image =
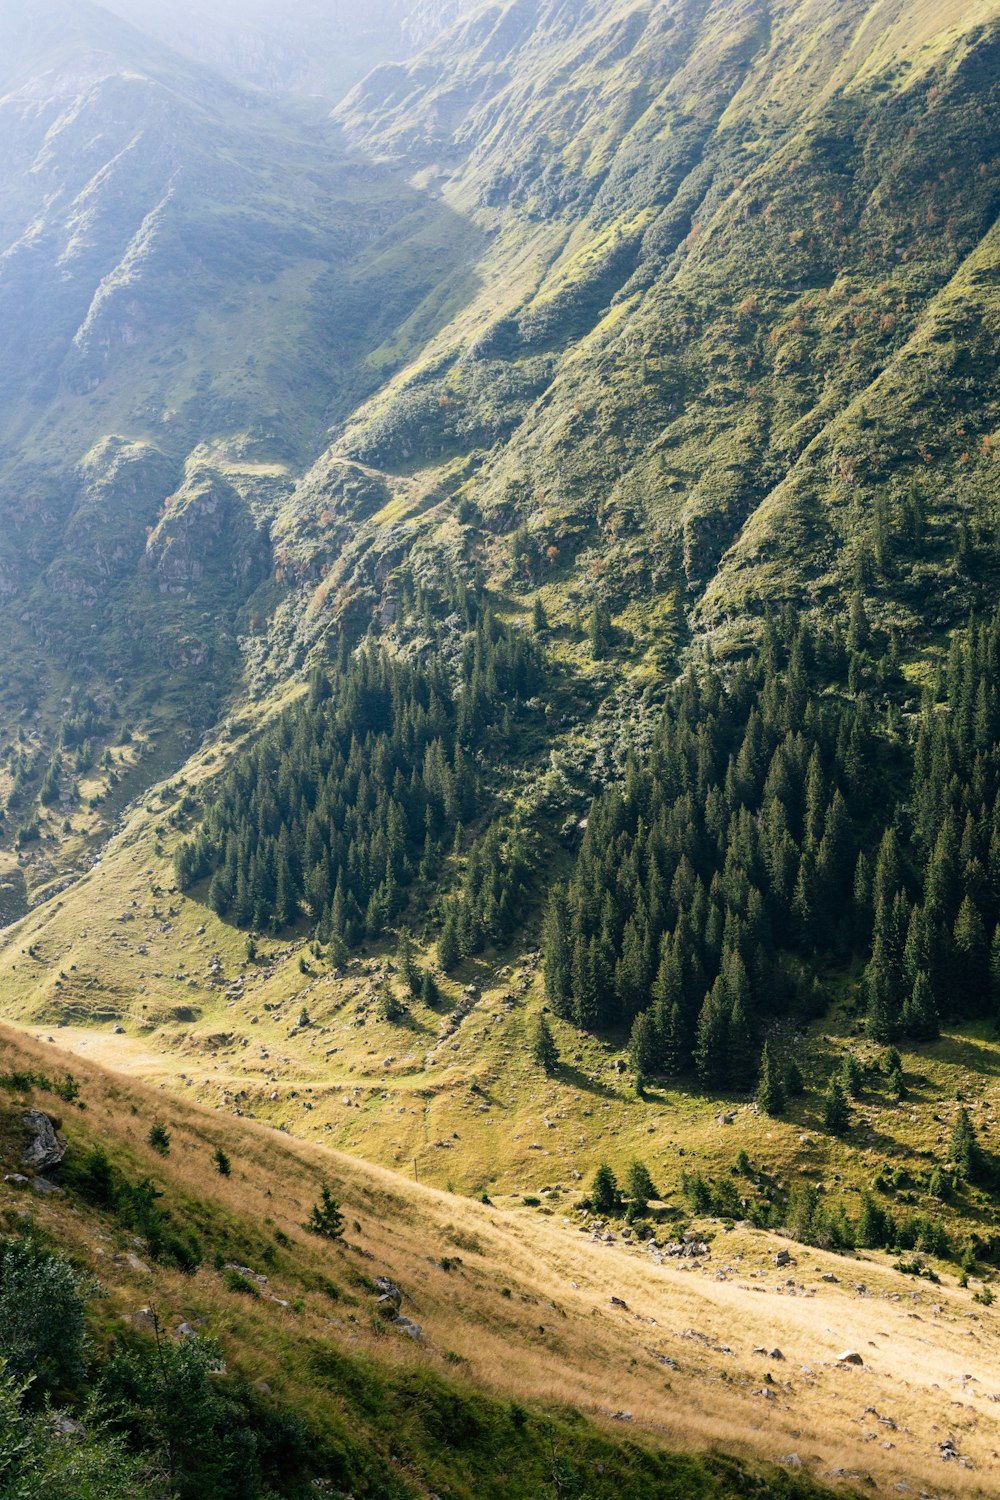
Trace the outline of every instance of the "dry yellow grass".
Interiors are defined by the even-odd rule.
[[[274,1295],[302,1303],[299,1311],[233,1296],[208,1267],[189,1278],[157,1269],[149,1278],[113,1264],[112,1245],[96,1243],[85,1219],[50,1201],[31,1202],[36,1218],[80,1239],[78,1248],[105,1267],[115,1313],[124,1316],[152,1299],[165,1319],[195,1318],[209,1330],[238,1332],[250,1374],[309,1404],[302,1350],[310,1339],[326,1339],[394,1361],[427,1361],[508,1396],[573,1405],[600,1418],[627,1410],[635,1430],[676,1447],[710,1445],[771,1460],[795,1452],[822,1477],[836,1470],[872,1475],[881,1490],[902,1481],[937,1494],[984,1497],[997,1491],[991,1474],[1000,1442],[1000,1383],[994,1359],[1000,1318],[958,1287],[934,1288],[894,1273],[883,1256],[836,1257],[747,1230],[716,1234],[709,1262],[652,1264],[644,1250],[599,1243],[558,1218],[497,1209],[410,1182],[396,1174],[262,1126],[203,1109],[75,1060],[87,1111],[64,1111],[70,1142],[101,1135],[183,1199],[211,1201],[217,1214],[267,1234],[281,1229],[295,1244],[274,1279]],[[357,1272],[393,1277],[407,1294],[404,1311],[425,1329],[422,1345],[376,1329],[367,1293],[342,1305],[301,1289],[318,1270],[342,1284]],[[348,1211],[348,1248],[332,1250],[300,1229],[322,1179],[330,1181]],[[0,1066],[56,1070],[52,1048],[6,1031]],[[174,1134],[171,1155],[164,1163],[143,1145],[151,1119],[162,1119]],[[231,1179],[214,1174],[210,1155],[219,1143],[234,1159]],[[949,1438],[974,1467],[941,1460],[939,1446]],[[772,1254],[783,1245],[793,1251],[795,1266],[776,1271]],[[841,1365],[836,1357],[850,1347],[863,1355],[863,1369]],[[23,1205],[10,1189],[0,1189],[3,1207]],[[757,1346],[784,1353],[781,1361],[752,1352]]]

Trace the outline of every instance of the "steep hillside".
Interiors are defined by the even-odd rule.
[[[482,517],[487,536],[467,535],[468,550],[503,565],[488,537],[523,522],[548,567],[520,582],[550,579],[571,598],[587,596],[591,563],[612,606],[677,586],[699,632],[760,609],[761,599],[838,598],[859,575],[887,617],[912,630],[923,624],[925,591],[935,587],[943,620],[966,609],[976,587],[948,544],[964,523],[988,552],[994,477],[997,159],[995,7],[976,5],[724,7],[698,5],[574,6],[490,6],[409,69],[376,71],[338,112],[352,140],[434,176],[446,197],[493,228],[484,294],[345,433],[343,451],[389,468],[447,458]],[[906,536],[905,508],[916,494],[927,516],[918,544]]]
[[[6,722],[20,724],[30,770],[45,766],[58,749],[71,688],[82,701],[95,760],[133,730],[150,753],[131,779],[180,759],[184,737],[212,722],[241,674],[240,633],[268,619],[275,603],[270,519],[319,443],[327,413],[372,382],[357,366],[370,333],[342,310],[359,293],[350,279],[362,250],[404,222],[430,224],[445,214],[389,175],[335,146],[326,132],[160,47],[96,6],[47,2],[7,6],[0,21],[0,329],[3,335],[0,577],[9,644],[2,663]],[[393,306],[403,311],[418,292],[397,280]]]
[[[231,1380],[244,1379],[275,1417],[292,1406],[314,1434],[313,1460],[330,1483],[360,1495],[533,1495],[570,1492],[585,1496],[814,1496],[805,1468],[834,1479],[932,1483],[937,1494],[985,1495],[996,1430],[989,1351],[995,1315],[955,1289],[917,1290],[873,1255],[851,1265],[814,1251],[776,1272],[772,1258],[782,1245],[704,1226],[711,1256],[661,1264],[626,1242],[579,1236],[564,1220],[506,1212],[431,1190],[256,1126],[185,1106],[74,1061],[77,1102],[54,1101],[53,1085],[67,1093],[56,1050],[5,1037],[2,1055],[4,1165],[18,1170],[25,1106],[57,1107],[68,1148],[57,1193],[4,1182],[7,1231],[59,1246],[99,1277],[107,1295],[93,1306],[97,1350],[108,1360],[124,1345],[141,1347],[152,1307],[168,1340],[179,1326],[221,1341]],[[706,1441],[729,1454],[787,1453],[785,1468],[752,1479],[743,1460],[678,1458],[663,1448]],[[333,1187],[347,1218],[343,1244],[305,1233],[302,1226],[324,1182]],[[122,1184],[155,1183],[157,1224],[134,1236]],[[401,1327],[375,1310],[380,1276],[402,1292]],[[177,1269],[170,1226],[185,1226],[187,1271]],[[104,1151],[114,1189],[109,1203],[94,1148]],[[953,1440],[962,1462],[942,1460],[943,1445]],[[155,1123],[167,1153],[145,1144]],[[290,1463],[281,1493],[299,1494]],[[221,1149],[231,1171],[221,1176],[212,1159]]]

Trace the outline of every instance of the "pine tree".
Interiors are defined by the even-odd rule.
[[[860,1097],[863,1086],[863,1073],[854,1053],[847,1053],[844,1057],[841,1072],[841,1081],[846,1097],[852,1099]]]
[[[609,1165],[602,1163],[596,1172],[591,1192],[591,1203],[595,1212],[606,1215],[616,1213],[620,1206],[621,1197],[615,1175]]]
[[[543,1014],[538,1020],[532,1044],[532,1055],[535,1062],[550,1076],[556,1072],[559,1062],[559,1056],[557,1046],[547,1019]]]
[[[637,1075],[641,1078],[654,1071],[659,1059],[659,1040],[656,1023],[653,1014],[650,1010],[644,1010],[634,1020],[630,1034],[629,1051],[632,1065]]]
[[[657,1198],[657,1192],[647,1167],[640,1161],[636,1160],[630,1165],[626,1178],[625,1192],[635,1210],[641,1213],[645,1211],[650,1200]]]
[[[457,914],[453,903],[449,902],[437,943],[438,960],[442,970],[447,974],[455,968],[461,955],[459,945],[457,925]]]
[[[851,1114],[844,1088],[839,1078],[835,1075],[829,1081],[823,1104],[823,1116],[825,1129],[831,1134],[842,1135],[849,1129]]]
[[[761,1055],[760,1070],[760,1078],[757,1094],[757,1104],[760,1111],[768,1116],[777,1117],[784,1113],[786,1102],[785,1088],[778,1068],[772,1058],[769,1045],[766,1041]]]
[[[949,1160],[962,1177],[971,1182],[977,1182],[982,1178],[984,1170],[984,1157],[967,1110],[963,1106],[956,1117],[950,1140]]]
[[[223,1176],[228,1177],[231,1175],[231,1162],[229,1157],[222,1147],[218,1146],[215,1150],[213,1158],[218,1173]]]

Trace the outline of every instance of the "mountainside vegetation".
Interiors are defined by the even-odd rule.
[[[137,1494],[243,1500],[305,1495],[786,1495],[842,1478],[985,1496],[996,1433],[985,1361],[1000,1257],[1000,387],[1000,6],[991,0],[432,0],[317,6],[11,0],[0,16],[0,959],[4,1018],[27,1029],[0,1077],[0,1307],[0,1500]],[[58,1106],[70,1151],[52,1178],[17,1171],[27,1113]],[[48,1286],[65,1344],[13,1314],[10,1285]],[[412,1280],[414,1321],[373,1301],[376,1270]],[[171,1316],[135,1321],[134,1300],[154,1288]],[[803,1361],[781,1380],[779,1334]]]

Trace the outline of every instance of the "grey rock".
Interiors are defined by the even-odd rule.
[[[38,1194],[43,1196],[56,1195],[62,1194],[63,1189],[54,1182],[42,1176],[38,1176],[31,1180],[31,1188]]]
[[[149,1275],[151,1271],[150,1267],[136,1255],[130,1252],[113,1256],[113,1263],[129,1269],[138,1274]]]
[[[82,1423],[63,1413],[58,1413],[53,1415],[51,1420],[53,1432],[58,1436],[68,1439],[80,1438],[86,1435],[86,1428]]]
[[[66,1145],[58,1140],[55,1128],[50,1117],[40,1110],[33,1109],[24,1114],[23,1121],[29,1131],[31,1139],[22,1156],[22,1164],[37,1173],[52,1171],[60,1165],[66,1153]]]

